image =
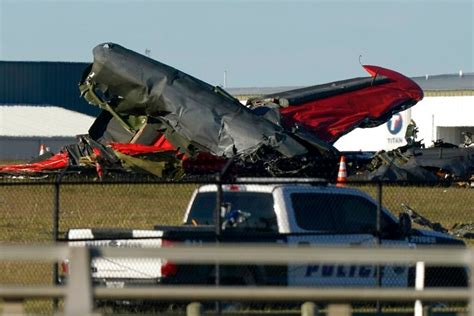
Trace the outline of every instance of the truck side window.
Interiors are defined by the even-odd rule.
[[[273,232],[278,232],[276,215],[274,211],[273,198],[272,193],[246,192],[223,192],[223,202],[229,203],[231,210],[239,210],[250,214],[250,217],[238,225],[237,229],[246,229],[258,231]],[[214,225],[214,213],[216,206],[216,192],[202,192],[197,195],[189,213],[186,224],[191,225],[193,221],[201,225]]]
[[[371,233],[375,232],[376,226],[376,205],[364,198],[359,196],[336,194],[306,193],[292,193],[291,197],[297,225],[306,230],[336,233]],[[386,220],[382,214],[382,223]]]

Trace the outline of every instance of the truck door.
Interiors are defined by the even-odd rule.
[[[290,219],[290,226],[295,227],[296,234],[289,235],[288,241],[290,244],[354,246],[368,247],[376,245],[377,241],[375,236],[376,228],[376,216],[377,208],[375,203],[362,195],[315,193],[292,192],[288,194],[293,210],[294,218]],[[376,265],[336,264],[322,264],[316,262],[303,265],[288,265],[288,284],[299,286],[375,286],[377,282]],[[408,286],[408,266],[381,266],[382,286]],[[382,244],[400,247],[408,247],[407,239],[396,235],[394,227],[398,226],[394,218],[383,211],[381,223],[383,233]]]

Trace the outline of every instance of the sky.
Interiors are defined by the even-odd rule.
[[[60,61],[93,62],[92,49],[100,43],[113,42],[143,54],[148,50],[151,57],[181,70],[214,85],[224,85],[224,70],[227,75],[227,87],[267,87],[312,85],[367,75],[359,64],[371,64],[390,68],[409,76],[419,76],[474,71],[474,0],[430,0],[364,1],[360,0],[312,1],[222,1],[68,0],[0,0],[0,60],[33,61]]]

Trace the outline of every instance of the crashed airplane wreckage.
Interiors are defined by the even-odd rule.
[[[94,170],[101,178],[115,172],[140,172],[173,179],[189,176],[219,172],[226,164],[230,174],[273,176],[314,176],[335,180],[340,153],[332,145],[338,138],[357,127],[374,127],[386,122],[393,114],[411,107],[423,98],[423,93],[419,86],[408,78],[394,71],[375,66],[363,66],[371,76],[346,80],[268,95],[250,100],[244,105],[219,87],[215,87],[169,66],[112,43],[106,43],[93,48],[94,61],[84,72],[79,85],[81,94],[89,103],[100,107],[102,111],[90,128],[88,135],[80,135],[78,143],[66,147],[59,153],[50,157],[43,157],[29,164],[0,167],[0,174],[26,174]]]
[[[367,158],[364,163],[350,171],[351,175],[348,179],[355,181],[361,180],[378,181],[407,181],[442,182],[445,184],[450,184],[457,181],[459,185],[468,186],[470,182],[474,187],[474,146],[466,147],[457,146],[453,144],[445,143],[441,141],[437,141],[430,147],[426,148],[417,144],[403,146],[387,152],[381,151],[372,155],[370,161]]]

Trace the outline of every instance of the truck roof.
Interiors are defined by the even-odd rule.
[[[357,189],[345,187],[340,187],[333,185],[328,185],[320,184],[315,185],[307,183],[292,184],[284,183],[278,183],[276,184],[226,184],[222,185],[223,192],[240,192],[238,191],[247,192],[258,192],[271,193],[277,188],[281,189],[285,191],[292,191],[296,190],[300,191],[323,192],[331,194],[340,194],[361,195],[368,196],[365,193]],[[207,185],[201,186],[198,190],[198,192],[217,192],[217,185]]]

